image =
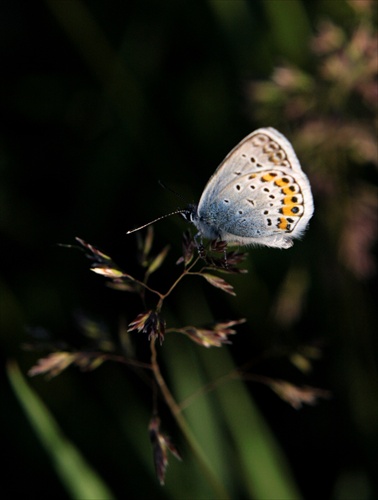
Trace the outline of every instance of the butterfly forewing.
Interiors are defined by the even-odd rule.
[[[262,128],[253,132],[246,137],[236,146],[230,152],[216,170],[206,186],[200,201],[200,205],[203,198],[209,196],[213,197],[213,194],[222,191],[226,185],[235,180],[240,176],[247,173],[259,172],[265,169],[283,167],[301,171],[300,164],[292,147],[288,140],[281,134],[273,128]],[[288,153],[291,157],[289,162]]]

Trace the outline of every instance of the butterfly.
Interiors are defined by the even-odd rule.
[[[186,209],[173,212],[182,214],[185,219],[193,223],[197,228],[199,237],[224,241],[230,244],[241,245],[255,244],[285,249],[293,246],[293,240],[302,236],[313,214],[314,208],[310,184],[301,167],[291,143],[279,132],[272,127],[255,130],[247,136],[231,150],[208,181],[197,205],[191,205]]]

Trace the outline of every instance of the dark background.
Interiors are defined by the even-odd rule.
[[[300,494],[305,498],[374,498],[378,435],[376,303],[377,280],[374,265],[376,255],[377,185],[376,131],[374,44],[366,58],[343,53],[339,60],[346,65],[357,60],[361,77],[358,83],[332,80],[330,74],[343,75],[342,67],[321,72],[322,57],[314,50],[313,39],[325,19],[337,25],[342,43],[347,44],[359,28],[376,37],[376,12],[369,2],[277,0],[239,1],[63,1],[27,2],[0,0],[1,101],[0,171],[1,289],[1,343],[4,362],[16,360],[24,374],[43,354],[22,349],[36,331],[77,348],[85,343],[75,321],[77,310],[106,325],[115,340],[121,324],[130,323],[143,308],[136,297],[106,288],[102,278],[88,272],[88,263],[81,253],[56,245],[73,243],[77,235],[113,257],[128,273],[142,276],[136,260],[136,235],[125,236],[127,230],[187,204],[159,185],[159,179],[189,202],[197,202],[210,175],[229,150],[254,128],[273,125],[293,141],[314,189],[315,215],[303,240],[287,251],[262,248],[248,249],[248,274],[230,278],[238,297],[231,297],[195,278],[181,284],[166,305],[167,326],[194,324],[247,317],[229,349],[236,366],[261,357],[256,372],[332,391],[334,397],[296,411],[263,386],[251,384],[247,387],[284,452]],[[183,447],[185,462],[169,466],[166,489],[161,489],[154,477],[146,430],[152,405],[150,389],[126,368],[111,362],[85,375],[73,367],[49,382],[42,377],[27,379],[68,436],[117,496],[180,498],[180,485],[168,489],[178,467],[193,480],[198,472],[184,441],[163,405],[165,428]],[[28,497],[66,497],[66,491],[5,378],[1,380],[3,451],[6,461],[2,489],[10,499],[21,496],[27,484]],[[167,244],[172,246],[165,265],[152,278],[153,286],[165,291],[179,274],[176,264],[186,223],[176,216],[155,224],[154,253]],[[194,379],[203,348],[169,336],[160,350],[165,370],[170,374],[171,355],[198,360],[181,368],[182,379]],[[268,351],[293,352],[303,345],[313,345],[323,353],[307,377],[284,357],[262,361]],[[277,83],[276,69],[284,65],[310,75],[311,83],[299,79],[291,90]],[[230,445],[228,466],[229,486],[234,496],[245,495],[235,455],[239,452]],[[148,361],[148,342],[135,332],[131,336],[140,359]],[[350,141],[335,132],[349,122],[353,128]],[[354,65],[344,71],[353,81]],[[228,440],[225,428],[215,439]],[[182,498],[192,494],[183,485]]]

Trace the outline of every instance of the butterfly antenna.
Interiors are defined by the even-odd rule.
[[[180,209],[165,215],[161,216],[156,219],[149,222],[137,228],[127,231],[126,235],[127,234],[130,234],[134,232],[138,231],[165,218],[169,217],[176,214],[181,214],[186,213],[189,211],[186,209]]]
[[[187,203],[187,201],[178,193],[171,188],[167,186],[164,182],[159,179],[158,182],[162,188],[163,188],[169,191],[177,197],[181,199],[183,201]]]

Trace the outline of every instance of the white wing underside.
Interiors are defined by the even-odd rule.
[[[296,155],[289,141],[281,134],[273,128],[261,128],[248,135],[227,155],[208,182],[198,204],[197,219],[193,221],[203,236],[211,238],[216,236],[231,243],[242,244],[259,244],[276,247],[287,248],[292,245],[292,239],[300,237],[313,213],[313,201],[309,182],[302,170]]]

